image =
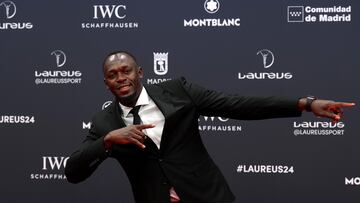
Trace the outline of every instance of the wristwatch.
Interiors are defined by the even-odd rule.
[[[314,96],[307,96],[306,99],[305,110],[309,112],[313,111],[312,110],[311,105],[317,98]]]

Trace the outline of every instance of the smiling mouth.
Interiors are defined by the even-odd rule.
[[[122,92],[126,92],[130,90],[131,85],[129,84],[125,84],[127,85],[122,85],[116,88],[118,90]]]
[[[129,87],[132,85],[130,84],[126,84],[118,86],[117,85],[116,89],[120,89],[124,88]]]

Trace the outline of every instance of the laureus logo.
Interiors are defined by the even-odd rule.
[[[16,7],[15,3],[11,1],[4,1],[0,3],[0,15],[1,17],[5,16],[7,20],[8,19],[12,19],[15,15],[17,10]],[[14,30],[31,29],[33,28],[33,24],[30,22],[15,22],[11,21],[13,22],[0,22],[0,30]]]
[[[270,50],[266,49],[263,49],[257,52],[257,56],[258,55],[260,54],[262,57],[263,64],[264,68],[268,68],[272,66],[274,62],[274,55]]]
[[[10,19],[14,17],[16,13],[16,5],[11,1],[4,1],[0,3],[0,6],[4,6],[5,8],[5,12],[7,20],[8,19]]]
[[[206,0],[204,3],[204,7],[206,11],[207,12],[211,14],[212,14],[216,13],[219,9],[220,8],[220,4],[218,0]]]
[[[82,74],[81,71],[77,70],[40,70],[35,70],[35,84],[80,84],[82,77],[81,79]],[[62,50],[54,50],[49,54],[55,57],[55,61],[56,65],[57,68],[62,67],[65,65],[67,58],[65,54]]]
[[[62,67],[66,62],[66,56],[64,52],[60,50],[56,50],[52,52],[51,51],[51,55],[54,55],[56,59],[56,63],[57,67]]]
[[[112,104],[112,101],[106,101],[102,106],[102,110],[103,110]]]
[[[292,73],[288,72],[249,72],[247,73],[238,73],[238,79],[248,79],[252,80],[265,79],[276,80],[285,79],[287,80],[292,78],[293,77]],[[268,49],[262,49],[257,52],[257,55],[261,55],[262,59],[262,64],[265,69],[267,69],[271,67],[274,63],[274,56],[273,52]]]

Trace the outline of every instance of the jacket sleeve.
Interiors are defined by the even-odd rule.
[[[69,182],[74,183],[78,183],[84,180],[90,176],[102,162],[104,160],[108,157],[109,152],[105,149],[103,141],[105,136],[101,136],[97,131],[96,126],[94,126],[94,118],[88,135],[82,143],[79,149],[74,152],[70,157],[67,162],[65,169],[65,174]]]
[[[194,84],[187,82],[184,78],[180,78],[181,85],[196,107],[200,115],[209,116],[218,116],[242,120],[252,120],[287,117],[294,117],[301,116],[301,112],[298,108],[298,99],[292,99],[277,97],[252,97],[233,95],[228,95],[217,91],[209,90]]]

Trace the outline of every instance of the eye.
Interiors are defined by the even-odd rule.
[[[107,78],[110,79],[114,79],[116,75],[113,73],[109,73],[108,75],[107,73]]]
[[[129,68],[125,69],[124,72],[123,70],[124,74],[128,74],[131,73],[131,69]]]

